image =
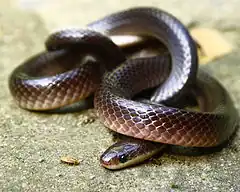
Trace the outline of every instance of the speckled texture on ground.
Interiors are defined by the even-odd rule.
[[[240,191],[240,175],[239,166],[240,162],[239,131],[238,131],[231,144],[219,152],[201,157],[188,157],[166,154],[146,164],[117,172],[108,171],[99,166],[99,156],[112,142],[112,135],[99,121],[96,117],[93,109],[71,114],[52,114],[32,113],[18,108],[10,96],[7,85],[7,80],[10,72],[21,62],[31,55],[43,49],[43,42],[48,33],[55,28],[59,27],[83,25],[108,13],[131,6],[142,5],[149,5],[161,7],[173,13],[186,23],[197,21],[204,26],[212,26],[222,31],[227,39],[237,47],[233,53],[206,66],[226,87],[230,92],[239,110],[240,91],[239,86],[240,80],[239,76],[240,70],[239,59],[239,26],[240,14],[239,9],[240,1],[236,0],[215,0],[211,1],[203,0],[198,2],[190,0],[180,1],[175,0],[163,1],[145,0],[131,1],[110,1],[71,1],[71,3],[60,4],[59,1],[52,1],[48,7],[46,1],[28,0],[20,0],[13,3],[5,1],[0,1],[0,66],[1,70],[0,79],[1,90],[0,95],[0,151],[1,157],[0,170],[0,190],[5,191],[127,191],[225,191],[231,192]],[[68,154],[80,159],[80,166],[69,166],[60,163],[60,157]],[[24,2],[30,2],[31,9],[36,9],[37,13],[29,13],[22,8],[28,8]]]

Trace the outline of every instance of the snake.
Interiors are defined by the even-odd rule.
[[[101,156],[101,164],[105,167],[111,169],[120,169],[138,163],[154,154],[166,144],[190,147],[210,147],[217,146],[229,139],[236,129],[238,114],[230,95],[222,85],[212,76],[198,67],[198,56],[195,42],[186,28],[175,16],[161,9],[152,7],[136,7],[114,13],[87,25],[87,29],[66,29],[52,33],[45,42],[46,50],[32,57],[14,69],[9,78],[9,87],[11,94],[18,105],[24,109],[34,111],[44,111],[58,108],[75,103],[81,99],[85,99],[94,93],[94,106],[101,122],[107,127],[115,132],[135,138],[133,142],[123,141],[112,146]],[[167,53],[155,55],[151,57],[135,58],[127,58],[121,46],[113,42],[110,37],[118,35],[122,36],[149,37],[160,42],[166,47]],[[188,110],[177,106],[178,101],[192,91],[193,92],[201,109],[200,111]],[[148,103],[138,101],[131,99],[137,94],[148,88],[155,88]],[[160,143],[157,148],[153,143]]]

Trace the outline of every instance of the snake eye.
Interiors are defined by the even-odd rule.
[[[127,160],[127,155],[122,155],[119,157],[119,161],[122,163],[125,163],[128,159]]]

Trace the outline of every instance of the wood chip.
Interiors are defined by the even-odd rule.
[[[79,165],[80,163],[81,162],[77,159],[70,156],[62,156],[64,157],[60,157],[62,158],[60,159],[62,163],[68,164],[71,165]]]

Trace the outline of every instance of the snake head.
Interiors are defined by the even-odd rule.
[[[125,168],[134,165],[138,164],[153,156],[155,154],[161,150],[163,145],[160,144],[160,146],[151,142],[149,142],[141,140],[137,140],[133,139],[135,140],[126,140],[118,142],[109,147],[101,156],[100,158],[100,162],[102,166],[108,169],[112,169],[113,170]]]

